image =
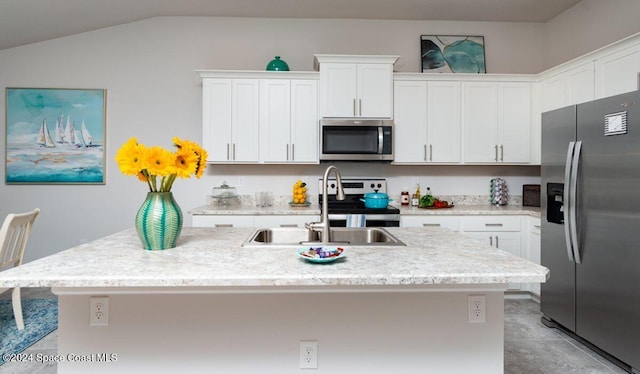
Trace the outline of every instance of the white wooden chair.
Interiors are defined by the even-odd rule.
[[[36,209],[31,212],[15,214],[9,214],[6,218],[0,230],[0,270],[3,270],[21,265],[25,248],[30,235],[33,224],[41,209]],[[13,310],[18,330],[24,329],[24,324],[22,310],[20,288],[14,287],[12,293],[12,300]],[[11,288],[0,288],[0,294],[10,289]]]

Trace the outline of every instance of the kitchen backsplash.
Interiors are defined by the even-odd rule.
[[[445,200],[456,205],[489,205],[490,197],[487,193],[487,195],[438,195],[437,197],[441,200]],[[291,195],[273,195],[273,206],[282,206],[291,202]],[[256,206],[256,200],[254,195],[240,195],[240,204],[243,206]],[[523,201],[521,195],[509,195],[507,206],[508,205],[521,206]],[[308,194],[307,201],[314,205],[318,203],[318,196]],[[394,205],[399,205],[400,195],[395,195],[389,194],[389,196],[393,201],[390,203]],[[207,205],[215,205],[214,199],[211,195],[207,195],[205,203]]]

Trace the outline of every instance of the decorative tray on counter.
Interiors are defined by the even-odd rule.
[[[308,207],[312,204],[310,202],[300,203],[289,202],[288,204],[292,207]]]
[[[314,263],[327,263],[332,262],[345,257],[345,253],[343,248],[339,247],[306,247],[298,250],[297,253],[298,257],[307,261]]]

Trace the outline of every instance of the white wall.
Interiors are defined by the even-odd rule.
[[[547,52],[545,69],[552,67],[602,47],[636,33],[640,32],[640,23],[637,18],[640,13],[640,0],[583,0],[547,23],[545,27],[547,35]]]

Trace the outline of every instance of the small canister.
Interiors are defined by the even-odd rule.
[[[401,199],[400,199],[402,207],[403,206],[408,206],[410,201],[409,191],[403,190],[401,193]]]

